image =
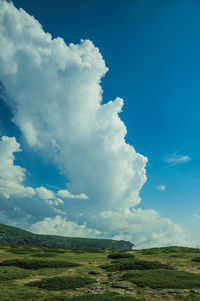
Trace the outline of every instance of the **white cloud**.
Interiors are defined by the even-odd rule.
[[[186,155],[181,155],[176,152],[170,155],[165,157],[164,160],[166,162],[172,164],[170,165],[175,165],[185,163],[191,161],[191,160],[190,156]]]
[[[116,239],[126,239],[136,243],[137,247],[164,246],[172,244],[181,245],[191,244],[188,235],[180,225],[176,225],[169,219],[160,217],[155,210],[128,209],[140,203],[139,193],[146,180],[145,168],[147,159],[136,152],[134,148],[125,141],[127,130],[119,115],[122,110],[123,102],[122,98],[117,98],[113,101],[102,102],[102,89],[100,84],[102,78],[108,70],[98,48],[90,41],[86,40],[77,45],[73,44],[66,45],[63,39],[59,38],[53,39],[50,34],[44,32],[39,22],[29,15],[23,9],[18,10],[10,3],[0,0],[0,79],[3,83],[10,97],[5,99],[12,109],[14,114],[14,121],[20,128],[29,145],[51,161],[68,180],[67,190],[60,189],[57,195],[52,191],[42,187],[36,189],[37,196],[52,205],[61,204],[62,200],[56,197],[85,198],[84,202],[80,202],[81,220],[85,217],[87,212],[89,217],[94,207],[97,215],[93,220],[95,225],[87,227],[85,223],[79,223],[58,215],[54,218],[48,217],[35,223],[30,227],[31,231],[43,234],[54,234],[68,236],[79,236],[94,237],[98,235],[104,235],[111,236]],[[23,181],[26,170],[13,165],[13,152],[20,150],[15,138],[10,138],[9,145],[10,155],[4,168],[0,170],[0,176],[5,175],[7,164],[13,173],[7,172],[12,179],[12,187],[7,186],[6,182],[0,182],[0,193],[7,196],[14,194],[21,195],[34,194],[34,190],[30,187],[23,187]],[[175,154],[164,159],[171,164],[177,164],[189,161],[191,157]]]
[[[42,234],[48,234],[64,236],[77,237],[95,237],[100,234],[100,231],[93,229],[87,228],[86,222],[85,224],[79,225],[76,223],[72,221],[67,220],[67,218],[58,215],[53,218],[49,218],[49,217],[32,225],[29,230],[35,233]]]
[[[200,215],[198,214],[194,214],[192,215],[195,219],[200,220]]]
[[[52,200],[48,199],[46,199],[46,202],[47,204],[56,206],[63,205],[64,204],[63,200],[60,199],[60,198],[56,198]]]
[[[42,186],[40,187],[35,189],[38,197],[41,199],[47,200],[50,199],[55,198],[55,195],[53,191],[49,190]]]
[[[136,246],[136,248],[147,248],[159,246],[181,245],[184,246],[195,246],[199,245],[199,241],[193,240],[189,232],[180,225],[173,223],[170,219],[166,218],[161,218],[156,210],[129,209],[128,208],[123,211],[105,211],[100,214],[104,221],[105,228],[109,227],[110,232],[113,233],[113,238],[118,240],[122,239],[132,241]]]
[[[166,186],[164,185],[158,185],[156,188],[161,191],[165,191],[166,190]]]
[[[1,26],[0,35],[0,77],[12,100],[12,108],[14,108],[15,122],[20,128],[30,146],[34,146],[42,154],[50,159],[69,180],[68,189],[74,195],[84,194],[88,196],[88,209],[92,202],[101,207],[119,207],[134,206],[140,202],[139,192],[146,180],[145,169],[147,159],[136,152],[134,148],[125,142],[126,127],[119,117],[124,101],[120,98],[102,104],[102,89],[100,85],[101,79],[108,70],[98,48],[94,47],[92,41],[82,40],[79,45],[72,44],[66,45],[63,39],[59,38],[53,39],[50,34],[44,32],[39,22],[22,10],[18,10],[11,4],[0,0],[0,22]]]
[[[69,198],[84,199],[88,199],[88,196],[87,195],[83,193],[75,195],[73,195],[70,191],[66,190],[59,190],[57,193],[58,196],[65,198]]]
[[[10,137],[2,136],[0,142],[0,195],[3,195],[5,198],[16,197],[30,198],[34,196],[46,201],[47,204],[56,206],[63,205],[63,200],[55,196],[55,194],[53,191],[49,190],[42,186],[38,188],[34,189],[34,188],[28,186],[24,186],[23,183],[26,178],[26,170],[20,166],[14,164],[15,158],[14,153],[21,151],[20,146],[15,137]],[[15,207],[14,210],[19,210],[20,208]]]
[[[26,170],[20,166],[14,164],[15,157],[14,154],[16,152],[20,152],[20,144],[15,141],[17,140],[13,137],[9,137],[3,136],[0,141],[0,194],[7,198],[11,196],[24,197],[31,197],[36,193],[32,187],[24,187],[23,183],[25,179]]]

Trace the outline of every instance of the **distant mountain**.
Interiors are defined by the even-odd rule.
[[[16,227],[8,226],[9,225],[0,224],[0,243],[3,244],[29,245],[32,246],[39,246],[55,248],[94,248],[98,249],[109,248],[116,248],[120,250],[131,250],[134,245],[131,242],[122,240],[118,241],[117,240],[105,239],[77,238],[79,237],[65,237],[54,235],[44,235],[34,234]]]

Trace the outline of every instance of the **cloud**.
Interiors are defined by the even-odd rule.
[[[2,142],[3,147],[7,146],[6,152],[0,151],[0,157],[4,165],[0,169],[0,193],[6,196],[20,196],[27,195],[37,197],[35,204],[39,204],[38,198],[51,205],[61,204],[62,200],[58,197],[77,198],[77,202],[70,202],[70,208],[64,203],[62,211],[47,206],[46,216],[32,223],[33,214],[30,218],[32,225],[28,228],[34,232],[44,234],[54,234],[68,236],[83,236],[90,237],[103,236],[129,240],[136,243],[137,247],[164,246],[172,244],[186,245],[191,243],[187,232],[179,225],[174,224],[170,219],[160,217],[156,210],[129,209],[140,203],[139,193],[146,180],[146,173],[145,169],[147,158],[136,152],[134,148],[126,142],[127,128],[119,116],[124,104],[123,100],[119,97],[114,100],[106,101],[102,96],[101,80],[108,70],[98,48],[89,40],[82,40],[76,45],[72,43],[67,45],[61,37],[53,39],[49,33],[45,33],[40,23],[22,9],[16,9],[13,4],[0,0],[0,79],[5,87],[9,97],[3,97],[14,114],[14,122],[20,129],[30,147],[54,164],[60,173],[66,177],[67,189],[59,189],[58,194],[42,186],[35,189],[22,185],[25,177],[25,169],[14,164],[14,157],[13,153],[20,150],[15,138],[7,138]],[[171,164],[179,164],[190,160],[190,156],[183,156],[176,154],[164,159]],[[49,207],[51,208],[56,216],[49,216]],[[10,179],[12,185],[8,186],[6,179]],[[64,208],[69,218],[64,216]],[[23,223],[28,224],[28,216]],[[3,215],[5,221],[10,218]],[[38,211],[41,207],[35,205]]]
[[[31,197],[36,193],[32,187],[27,187],[23,185],[24,179],[25,181],[26,170],[20,166],[14,164],[15,157],[14,154],[16,152],[21,152],[20,145],[14,137],[9,137],[3,136],[0,141],[0,194],[7,198],[11,196],[24,197]]]
[[[28,186],[24,186],[23,183],[26,178],[26,170],[20,166],[14,164],[15,158],[14,153],[21,152],[20,145],[17,141],[15,137],[10,137],[2,136],[0,142],[0,195],[2,195],[6,198],[15,197],[27,198],[37,197],[42,200],[45,200],[47,204],[56,206],[63,205],[63,200],[55,196],[55,194],[53,191],[49,190],[42,186],[37,188],[36,189]]]
[[[36,188],[36,190],[37,196],[42,199],[46,200],[50,199],[55,198],[55,195],[53,191],[49,190],[42,186],[38,188]]]
[[[69,221],[66,217],[63,217],[59,215],[58,215],[53,218],[45,218],[45,219],[34,224],[29,228],[29,230],[35,233],[42,234],[48,234],[64,236],[77,237],[95,237],[100,234],[100,231],[93,229],[87,228],[86,222],[85,224],[79,225],[73,221]]]
[[[160,185],[156,186],[157,189],[161,191],[165,191],[166,190],[166,186],[164,185]]]
[[[105,228],[109,226],[110,233],[112,233],[112,238],[118,240],[123,239],[128,240],[132,242],[136,245],[136,248],[147,248],[159,246],[165,247],[166,246],[176,245],[189,246],[195,246],[199,245],[199,241],[194,241],[191,237],[190,233],[180,225],[174,223],[168,218],[163,218],[159,216],[158,212],[152,209],[148,210],[136,209],[131,209],[127,208],[123,211],[104,211],[100,214],[102,219],[104,219],[104,224]]]
[[[195,219],[200,220],[200,215],[198,214],[194,214],[192,215]]]
[[[171,165],[175,165],[185,163],[191,161],[191,160],[190,156],[186,155],[179,155],[176,151],[176,153],[170,155],[164,158],[164,161],[171,164]]]
[[[0,78],[10,96],[7,101],[14,111],[14,120],[21,130],[29,145],[37,149],[40,154],[51,160],[60,171],[69,181],[67,187],[74,196],[83,193],[88,196],[87,205],[85,201],[86,210],[93,207],[122,207],[133,206],[140,203],[139,192],[146,180],[145,167],[147,160],[144,156],[138,154],[132,146],[126,143],[125,138],[127,131],[125,126],[119,116],[123,106],[123,101],[120,97],[112,101],[102,103],[102,89],[100,83],[102,78],[108,70],[98,48],[96,48],[90,40],[81,40],[80,44],[72,44],[66,45],[62,38],[53,39],[49,33],[45,33],[39,23],[22,9],[18,10],[11,4],[0,0],[0,22],[1,26],[0,35]]]
[[[82,193],[77,195],[73,195],[70,191],[66,190],[59,190],[57,193],[58,196],[65,198],[69,198],[84,199],[88,199],[88,196],[86,194]]]

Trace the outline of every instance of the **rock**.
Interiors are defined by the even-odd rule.
[[[133,284],[131,282],[127,281],[116,281],[118,282],[113,282],[112,285],[112,287],[116,288],[129,289],[133,289]]]

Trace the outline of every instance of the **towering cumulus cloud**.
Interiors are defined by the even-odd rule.
[[[146,180],[145,171],[146,158],[136,152],[134,148],[125,142],[126,127],[119,117],[123,104],[123,100],[119,98],[102,105],[102,90],[100,84],[101,79],[107,71],[104,60],[96,47],[88,40],[83,40],[77,45],[71,44],[67,45],[62,38],[52,39],[50,34],[44,32],[39,22],[22,10],[16,9],[13,4],[0,0],[0,78],[9,95],[9,102],[15,113],[14,121],[22,131],[29,145],[36,148],[47,157],[51,158],[62,174],[67,176],[69,180],[68,188],[72,193],[77,194],[84,192],[88,197],[87,203],[95,203],[96,206],[100,205],[117,207],[119,204],[124,207],[137,205],[140,200],[138,194]]]
[[[33,231],[44,233],[53,233],[63,235],[96,236],[130,240],[140,247],[176,244],[188,244],[188,236],[180,226],[165,218],[161,218],[155,210],[132,209],[140,202],[139,193],[146,180],[145,169],[147,159],[136,152],[134,148],[125,142],[126,128],[119,116],[123,106],[123,101],[120,97],[112,101],[102,102],[102,95],[101,80],[107,71],[104,60],[96,47],[88,40],[82,40],[79,45],[71,44],[67,45],[62,38],[52,38],[50,34],[44,32],[39,22],[22,10],[16,9],[12,3],[0,0],[0,79],[9,96],[5,99],[13,111],[15,124],[19,127],[30,147],[29,152],[33,148],[41,155],[53,162],[58,171],[66,177],[67,187],[56,192],[43,187],[32,188],[22,185],[25,178],[25,169],[14,164],[14,153],[20,150],[15,138],[4,137],[0,143],[0,195],[7,197],[11,196],[32,198],[32,202],[38,198],[47,206],[52,208],[51,217],[46,209],[42,218],[34,216],[34,222],[29,222],[30,209],[26,219],[26,224]],[[4,212],[0,212],[1,220],[10,221]],[[16,207],[18,216],[23,211]],[[62,210],[57,207],[62,205]]]

